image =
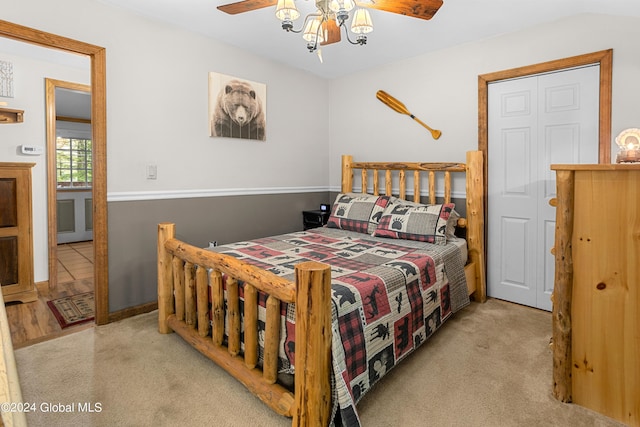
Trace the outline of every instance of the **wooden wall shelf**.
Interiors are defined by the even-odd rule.
[[[23,122],[24,110],[8,109],[9,108],[0,107],[0,124],[15,123],[19,123]]]

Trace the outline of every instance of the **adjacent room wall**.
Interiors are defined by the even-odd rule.
[[[0,162],[32,162],[36,164],[32,170],[33,188],[32,194],[33,218],[34,276],[36,282],[48,281],[48,263],[47,170],[45,109],[45,78],[67,81],[84,84],[90,84],[89,60],[84,58],[79,62],[77,55],[67,54],[46,61],[17,54],[7,47],[7,52],[0,48],[0,59],[13,64],[14,98],[0,97],[0,101],[7,102],[8,108],[25,110],[23,123],[0,125]],[[46,152],[40,155],[24,155],[20,153],[20,145],[33,145],[42,147]]]

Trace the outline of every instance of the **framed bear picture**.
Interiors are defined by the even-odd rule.
[[[214,72],[209,72],[209,104],[210,136],[215,137],[236,138],[266,141],[266,85],[240,78]]]

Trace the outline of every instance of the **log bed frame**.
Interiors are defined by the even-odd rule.
[[[190,344],[233,376],[276,412],[291,418],[294,426],[328,426],[331,409],[330,373],[331,369],[331,271],[328,265],[316,262],[303,262],[295,266],[295,281],[287,280],[230,256],[195,247],[175,239],[175,223],[160,223],[158,227],[158,304],[160,333],[176,332]],[[400,199],[406,199],[406,174],[413,172],[414,200],[420,201],[420,173],[428,173],[430,205],[436,203],[436,176],[444,178],[444,203],[451,201],[451,173],[466,173],[466,219],[459,220],[459,227],[465,227],[469,254],[465,272],[470,295],[477,301],[484,302],[486,298],[485,272],[483,163],[482,151],[467,152],[466,163],[391,163],[353,162],[351,155],[342,157],[342,192],[353,192],[353,170],[360,169],[361,189],[367,190],[371,171],[373,176],[373,194],[379,195],[379,174],[383,171],[385,195],[392,195],[392,171],[397,171]],[[280,302],[296,303],[296,321],[295,384],[293,393],[277,383],[280,310]],[[267,293],[263,367],[258,366],[257,291]],[[238,288],[239,281],[244,282],[244,346],[244,353],[240,351],[240,320]],[[229,334],[225,342],[225,321],[222,274],[227,275],[226,284]],[[212,293],[211,322],[209,321],[208,298],[209,286]],[[246,328],[253,323],[256,328]]]

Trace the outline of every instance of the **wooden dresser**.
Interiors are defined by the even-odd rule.
[[[553,364],[554,396],[563,401],[576,403],[632,426],[640,426],[640,164],[604,165],[551,165],[557,176],[556,223],[555,248],[555,282],[553,296]]]
[[[35,301],[38,297],[34,281],[32,227],[32,187],[31,170],[35,163],[0,163],[0,282],[5,302],[17,301],[28,302]]]

